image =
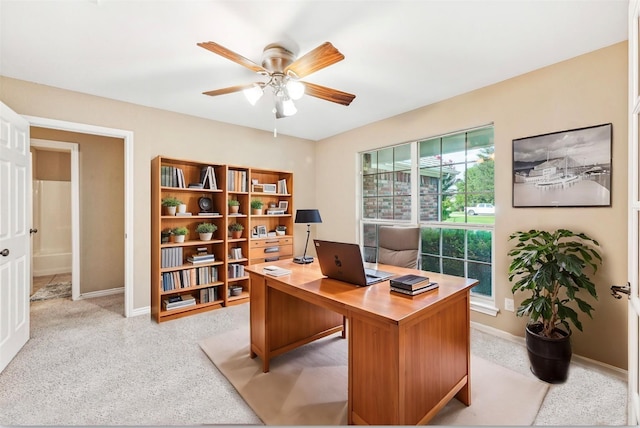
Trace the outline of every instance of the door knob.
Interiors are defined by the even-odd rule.
[[[38,229],[30,229],[30,234],[33,234],[38,232]]]
[[[0,253],[0,255],[5,256],[5,257],[9,255],[10,252],[9,249],[3,249]]]

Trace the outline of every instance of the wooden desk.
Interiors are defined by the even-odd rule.
[[[466,405],[470,404],[469,372],[470,368],[470,338],[469,290],[478,281],[384,265],[380,265],[380,269],[400,274],[414,273],[426,275],[439,284],[439,288],[413,298],[390,293],[388,280],[365,288],[323,277],[317,262],[302,266],[287,260],[247,266],[250,277],[250,306],[251,358],[258,356],[263,360],[263,371],[268,372],[271,358],[322,337],[343,331],[343,321],[346,316],[348,331],[348,424],[405,425],[425,424],[454,397]],[[274,264],[292,270],[291,276],[273,277],[263,274],[263,266]]]

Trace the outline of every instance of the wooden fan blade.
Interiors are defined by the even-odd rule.
[[[250,60],[218,44],[210,41],[208,42],[197,43],[197,45],[206,49],[212,52],[222,56],[247,68],[257,73],[268,74],[268,71],[261,66]]]
[[[284,72],[287,74],[297,78],[302,78],[310,74],[340,61],[344,59],[344,55],[337,50],[330,42],[326,42],[302,56],[285,68]]]
[[[325,100],[344,105],[348,107],[355,97],[355,95],[334,89],[310,83],[306,82],[302,82],[305,86],[305,94]]]
[[[245,89],[251,88],[254,84],[253,82],[252,84],[240,85],[214,90],[206,92],[203,92],[204,95],[215,96],[227,94],[241,91]],[[260,83],[257,84],[261,85]]]

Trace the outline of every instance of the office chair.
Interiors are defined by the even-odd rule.
[[[419,258],[420,254],[420,227],[381,226],[380,225],[378,233],[378,263],[416,269],[420,268]]]

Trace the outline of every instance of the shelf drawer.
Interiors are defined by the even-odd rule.
[[[250,248],[249,251],[249,259],[253,260],[258,258],[265,259],[263,258],[282,257],[291,256],[293,253],[293,245],[271,245],[266,247]]]
[[[292,245],[292,237],[286,237],[273,237],[261,239],[254,239],[250,241],[250,249],[268,247]]]

